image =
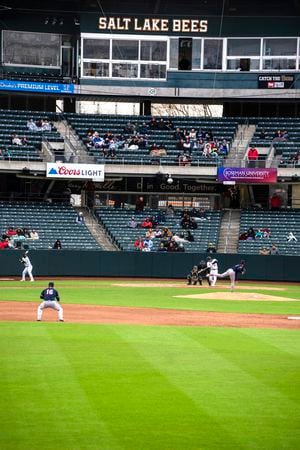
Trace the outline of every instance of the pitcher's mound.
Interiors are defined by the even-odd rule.
[[[227,300],[248,301],[274,301],[281,302],[294,301],[298,301],[300,300],[290,298],[268,295],[257,293],[230,292],[210,292],[212,293],[183,295],[175,296],[177,298],[201,299]]]

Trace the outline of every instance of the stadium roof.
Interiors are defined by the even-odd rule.
[[[15,12],[19,11],[32,10],[32,12],[63,12],[73,14],[83,12],[95,12],[105,14],[166,15],[174,15],[191,16],[195,15],[232,16],[291,16],[300,15],[300,0],[250,0],[209,0],[185,0],[184,3],[180,0],[145,0],[142,2],[138,0],[50,0],[46,0],[41,4],[40,0],[2,0],[0,7],[1,14],[5,14],[6,8]]]

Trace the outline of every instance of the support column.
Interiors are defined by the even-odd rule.
[[[145,115],[150,116],[151,114],[151,101],[149,100],[145,100],[141,102],[140,103],[140,115]]]

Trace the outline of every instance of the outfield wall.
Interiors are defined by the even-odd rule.
[[[201,259],[205,259],[208,254],[174,253],[149,253],[121,252],[50,250],[38,250],[29,252],[33,267],[33,274],[37,276],[54,277],[59,276],[90,277],[148,277],[171,278],[184,278],[194,264],[198,264]],[[241,258],[246,260],[247,271],[243,279],[255,280],[284,281],[300,281],[299,270],[299,256],[264,256],[250,255],[220,254],[212,256],[218,258],[220,272],[239,262]],[[19,260],[23,252],[12,250],[5,250],[0,252],[0,278],[9,276],[20,277],[23,267]]]

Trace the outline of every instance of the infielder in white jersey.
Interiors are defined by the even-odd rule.
[[[218,261],[217,259],[213,259],[211,262],[210,267],[210,271],[209,276],[210,286],[215,286],[217,280],[218,270]]]
[[[30,260],[28,256],[28,251],[26,251],[20,260],[23,263],[24,267],[22,274],[22,279],[19,281],[26,281],[26,275],[28,275],[32,283],[34,280],[32,273],[33,267]]]

